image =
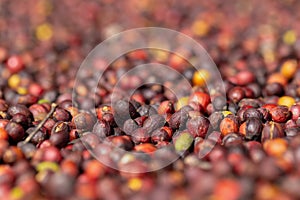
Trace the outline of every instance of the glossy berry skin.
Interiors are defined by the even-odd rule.
[[[24,138],[25,134],[25,132],[22,126],[14,122],[10,122],[6,125],[5,130],[6,130],[8,134],[10,139],[14,142],[18,142],[22,140]]]
[[[210,97],[207,93],[201,92],[196,92],[192,94],[189,99],[189,102],[194,102],[199,103],[205,110],[206,108],[211,101],[210,102]]]
[[[245,92],[242,87],[239,87],[237,86],[231,89],[230,90],[228,93],[228,97],[232,102],[236,103],[243,99],[245,96]]]
[[[292,114],[292,120],[296,121],[300,116],[300,105],[295,105],[291,106],[290,110]]]
[[[23,69],[24,69],[24,65],[22,60],[21,57],[15,55],[10,57],[9,57],[7,61],[7,65],[6,65],[7,67],[11,73],[17,73]]]
[[[283,135],[285,135],[282,127],[281,124],[274,122],[273,123],[272,121],[265,124],[263,129],[262,132],[261,138],[261,142],[265,142],[265,141],[274,139],[275,138],[280,138],[285,136]]]
[[[261,133],[263,126],[260,120],[256,118],[249,118],[240,126],[239,131],[247,140],[260,140],[261,134]]]
[[[277,106],[273,108],[270,111],[271,116],[273,121],[276,122],[281,123],[285,122],[291,117],[291,113],[288,108],[289,107],[283,106]]]

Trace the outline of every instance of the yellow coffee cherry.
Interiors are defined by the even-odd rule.
[[[51,25],[47,23],[45,23],[40,25],[36,28],[35,35],[36,33],[36,38],[41,41],[46,41],[51,39],[53,35],[53,30]]]
[[[288,60],[283,63],[281,67],[280,72],[285,78],[290,79],[293,77],[297,70],[298,64],[296,60],[291,60],[293,59],[289,60]]]
[[[199,69],[201,70],[196,71],[193,76],[192,81],[194,85],[203,86],[210,80],[210,74],[208,70],[204,69]]]
[[[143,184],[141,179],[139,178],[131,178],[128,182],[128,186],[131,190],[135,191],[139,191],[141,189],[142,185]]]
[[[177,102],[176,106],[176,110],[178,110],[182,108],[184,106],[188,105],[189,97],[181,97]]]
[[[27,94],[28,92],[27,88],[23,87],[18,87],[17,90],[18,94],[23,95]]]
[[[228,111],[223,111],[222,113],[225,118],[227,116],[233,114],[232,112]]]
[[[8,80],[8,83],[9,87],[14,89],[18,87],[20,85],[21,79],[19,75],[17,74],[12,75]]]
[[[36,170],[39,172],[41,171],[45,171],[49,170],[55,172],[59,171],[59,165],[57,163],[48,161],[45,161],[40,163],[36,166]]]
[[[23,199],[25,194],[25,192],[20,187],[16,186],[17,187],[12,188],[10,192],[10,198],[8,199]]]
[[[289,30],[285,32],[283,36],[283,40],[285,44],[291,45],[295,43],[297,39],[297,36],[295,31],[293,30]]]
[[[191,29],[192,29],[192,32],[197,36],[201,36],[199,37],[207,35],[210,30],[210,25],[204,21],[202,20],[198,20],[194,22]]]
[[[290,107],[295,104],[295,99],[293,97],[287,96],[283,96],[278,99],[278,104],[281,105],[285,106]]]

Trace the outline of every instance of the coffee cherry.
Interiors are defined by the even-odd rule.
[[[0,128],[0,140],[8,140],[9,138],[9,136],[7,132],[4,128]]]
[[[222,144],[226,147],[228,147],[242,144],[243,140],[241,136],[238,134],[234,133],[230,133],[228,134],[223,137]]]
[[[192,94],[189,99],[189,103],[194,102],[200,104],[205,110],[206,108],[211,101],[210,102],[210,97],[207,93],[201,92],[196,92]]]
[[[212,102],[213,106],[216,111],[221,111],[226,110],[227,106],[226,98],[225,98],[221,96],[218,96],[214,98]]]
[[[247,140],[260,140],[261,133],[263,126],[260,120],[256,118],[249,118],[240,126],[239,131]]]
[[[11,146],[4,152],[3,157],[3,161],[8,164],[11,164],[21,160],[23,158],[23,154],[21,150],[21,149],[15,146]]]
[[[288,145],[287,141],[281,138],[276,138],[272,140],[267,140],[263,145],[264,150],[270,155],[273,156],[280,157],[287,151]]]
[[[25,134],[24,130],[22,126],[14,122],[10,122],[6,125],[5,129],[8,134],[10,139],[14,142],[18,142],[22,140],[24,138]]]
[[[300,105],[294,105],[290,107],[290,110],[292,114],[292,120],[296,121],[300,116]]]
[[[186,124],[187,124],[187,128],[189,132],[194,136],[192,137],[200,137],[205,138],[206,135],[208,131],[210,123],[208,119],[204,117],[200,116],[199,116],[188,120]]]
[[[279,84],[281,83],[273,82],[275,83],[271,83],[269,84],[265,87],[263,92],[264,96],[273,96],[275,95],[280,96],[284,94],[284,89],[283,85]]]
[[[69,141],[69,129],[70,129],[67,123],[65,122],[57,122],[52,129],[51,134],[49,139],[51,143],[55,146],[60,147],[60,148],[66,146]]]
[[[228,94],[228,98],[233,102],[236,103],[243,99],[245,97],[245,93],[242,87],[240,87],[236,86],[229,90]]]
[[[87,113],[81,113],[77,114],[77,115],[73,117],[72,122],[76,127],[77,129],[82,130],[91,130],[93,128],[95,121],[95,119],[91,114]]]
[[[151,136],[149,132],[144,128],[139,128],[135,130],[131,133],[131,137],[134,143],[138,144],[141,143],[145,143],[150,142]]]
[[[201,70],[197,70],[194,74],[192,78],[192,81],[194,85],[204,86],[210,81],[211,75],[209,71],[205,69],[199,69]]]
[[[9,57],[7,61],[7,65],[6,65],[10,72],[13,73],[17,73],[22,70],[24,69],[24,65],[22,60],[21,57],[20,57],[16,55]]]
[[[137,145],[134,147],[134,149],[135,151],[140,152],[146,153],[150,154],[148,153],[154,153],[152,152],[156,151],[157,148],[152,144],[150,143],[145,143]]]
[[[192,144],[194,139],[192,135],[189,132],[185,131],[181,131],[183,132],[179,132],[174,139],[174,145],[175,149],[178,153],[182,153],[186,151],[190,148]]]
[[[130,137],[128,136],[111,136],[109,137],[108,137],[106,141],[110,142],[114,147],[123,149],[127,151],[129,151],[133,149],[134,145],[134,144]]]
[[[28,108],[26,106],[19,104],[15,104],[17,105],[13,105],[8,108],[7,112],[10,116],[14,116],[14,115],[19,113],[27,117],[28,118],[32,118],[32,115]]]
[[[296,102],[294,98],[289,96],[283,96],[279,98],[278,101],[278,105],[286,106],[290,108],[291,106],[295,104],[295,102]]]
[[[291,113],[288,108],[289,107],[283,106],[277,106],[273,108],[270,111],[271,116],[273,121],[276,122],[281,123],[285,122],[291,117]]]
[[[174,113],[174,106],[172,102],[170,101],[164,101],[162,102],[161,102],[159,106],[157,111],[160,115],[169,113],[170,114]]]
[[[297,69],[298,65],[297,61],[290,59],[292,60],[288,60],[283,63],[280,69],[280,72],[285,78],[290,79],[293,77]]]
[[[108,123],[109,122],[107,122],[103,120],[98,120],[96,124],[94,125],[93,130],[92,132],[100,138],[102,139],[111,135],[112,133],[112,129]]]
[[[163,116],[159,115],[150,115],[145,121],[143,124],[143,128],[150,134],[151,133],[155,130],[159,128],[163,127],[166,121]]]
[[[26,128],[31,122],[31,119],[26,117],[25,115],[18,113],[16,114],[12,117],[11,121],[19,124]]]
[[[184,106],[184,107],[177,111],[173,114],[171,116],[169,120],[169,126],[173,129],[178,129],[182,130],[185,129],[186,125],[186,121],[187,121],[189,116],[188,115],[188,111],[190,111],[193,109],[189,106]]]
[[[221,121],[220,126],[220,130],[223,136],[224,136],[230,133],[234,133],[238,132],[238,122],[236,118],[232,117],[226,117]]]
[[[56,199],[62,199],[66,198],[72,194],[74,190],[74,178],[71,176],[64,173],[58,172],[50,176],[49,180],[47,182],[47,191],[48,195]]]
[[[279,123],[273,122],[269,122],[267,123],[266,123],[262,131],[261,141],[264,142],[272,139],[284,137],[284,132],[281,125]]]
[[[56,108],[55,112],[53,114],[53,118],[57,121],[69,121],[71,120],[71,116],[69,112],[64,109],[60,108]]]
[[[127,120],[126,120],[123,126],[123,130],[126,134],[131,135],[133,131],[135,131],[138,127],[139,129],[139,126],[137,122],[135,121],[137,120],[129,119]],[[143,123],[140,123],[142,126],[144,122],[141,122]]]
[[[257,109],[253,108],[249,108],[248,110],[247,108],[243,114],[243,119],[246,120],[250,118],[256,118],[260,120],[264,119],[263,118],[263,116]]]
[[[163,141],[170,141],[172,135],[171,135],[172,130],[167,127],[163,127],[161,128],[160,128],[154,131],[151,135],[151,141],[155,143],[157,143]]]
[[[29,109],[32,114],[35,121],[40,121],[44,119],[49,111],[46,106],[45,106],[41,104],[33,104],[35,105],[31,105],[29,108]]]

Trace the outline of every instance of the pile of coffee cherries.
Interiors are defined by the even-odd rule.
[[[31,0],[24,2],[0,1],[0,198],[16,200],[23,199],[201,199],[231,200],[238,199],[288,200],[299,199],[300,177],[300,57],[299,1],[291,0],[276,2],[269,0],[263,2],[256,0],[250,2],[220,1],[163,1],[133,0],[121,2],[113,0],[82,2],[78,0],[55,1],[41,0]],[[215,63],[223,80],[211,89],[207,88],[216,81],[208,69],[197,69],[189,62],[195,56],[192,52],[185,58],[160,50],[141,49],[127,53],[108,65],[104,60],[95,60],[95,69],[77,74],[77,70],[90,50],[111,34],[127,29],[142,26],[160,26],[174,29],[190,36],[203,45]],[[179,75],[165,74],[162,84],[143,84],[150,76],[151,69],[126,76],[122,76],[138,65],[148,63],[164,64],[177,71]],[[99,80],[95,80],[93,70],[103,70],[103,75]],[[182,77],[190,84],[190,88],[181,83]],[[226,95],[219,91],[220,87],[224,88]],[[123,95],[128,90],[131,96]],[[98,86],[92,91],[91,86]]]

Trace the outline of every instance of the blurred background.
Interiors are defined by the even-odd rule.
[[[25,65],[29,67],[29,71],[37,72],[40,76],[56,72],[57,76],[63,71],[67,71],[72,78],[83,60],[92,49],[103,40],[114,34],[127,29],[139,27],[155,26],[173,29],[188,35],[203,45],[219,68],[222,73],[223,77],[231,76],[235,73],[235,69],[243,67],[245,63],[255,68],[264,68],[265,70],[257,71],[258,75],[276,70],[277,63],[288,57],[296,57],[300,55],[300,23],[299,16],[300,2],[296,0],[285,0],[277,1],[267,0],[262,2],[258,0],[248,1],[220,0],[204,1],[188,0],[184,1],[174,0],[159,1],[153,0],[137,0],[121,1],[107,0],[99,1],[89,0],[85,1],[75,0],[54,1],[46,0],[34,0],[22,1],[0,0],[0,61],[6,60],[7,56],[16,54],[20,55]],[[41,83],[45,89],[50,88],[53,81]],[[58,78],[58,85],[64,81]],[[48,70],[56,64],[56,69]],[[228,65],[234,68],[229,69]]]
[[[30,50],[36,50],[41,56],[53,46],[58,50],[79,49],[83,55],[104,39],[115,33],[132,28],[150,26],[164,27],[180,31],[214,47],[245,49],[249,51],[254,50],[258,40],[272,40],[278,45],[294,45],[298,51],[297,37],[300,27],[299,14],[300,2],[296,0],[285,0],[277,1],[267,0],[262,2],[258,0],[248,1],[236,1],[232,0],[226,1],[217,0],[205,1],[188,0],[184,1],[174,0],[159,1],[153,0],[135,0],[123,1],[105,0],[99,1],[89,0],[85,1],[75,0],[54,1],[46,0],[37,0],[20,1],[0,0],[0,37],[1,47],[6,47],[8,51],[18,53]]]

